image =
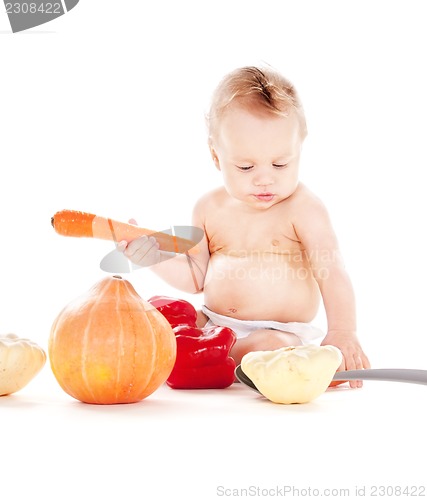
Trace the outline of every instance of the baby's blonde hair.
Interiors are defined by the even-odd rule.
[[[217,131],[218,123],[221,119],[230,105],[237,101],[241,104],[257,108],[281,116],[287,116],[290,109],[294,109],[297,113],[300,123],[302,137],[306,136],[307,130],[304,112],[296,90],[292,83],[271,67],[260,68],[253,66],[246,66],[235,70],[226,75],[219,84],[213,94],[209,114],[206,116],[209,136],[209,143],[211,143]]]

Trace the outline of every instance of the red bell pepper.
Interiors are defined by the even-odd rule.
[[[230,328],[213,326],[203,328],[187,325],[181,325],[173,328],[177,342],[177,355],[174,367],[166,383],[171,387],[175,389],[221,389],[230,386],[234,381],[235,361],[229,356],[230,350],[236,340],[236,335]]]
[[[153,296],[147,301],[150,303],[164,315],[172,327],[182,324],[196,326],[197,312],[192,304],[184,300],[163,296]]]
[[[204,389],[225,388],[231,385],[234,381],[235,362],[229,355],[231,348],[236,341],[236,335],[231,329],[224,327],[210,327],[200,328],[196,327],[197,312],[192,304],[184,300],[163,296],[154,296],[148,301],[162,313],[171,325],[175,334],[177,342],[177,354],[174,367],[167,381],[170,387],[176,389]]]

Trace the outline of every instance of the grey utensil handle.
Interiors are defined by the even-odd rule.
[[[415,369],[365,369],[363,370],[353,370],[338,372],[334,375],[333,380],[369,380],[390,381],[423,384],[427,384],[427,370]]]

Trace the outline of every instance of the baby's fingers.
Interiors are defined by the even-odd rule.
[[[149,251],[153,246],[155,242],[154,238],[145,235],[140,237],[139,237],[127,244],[126,250],[125,254],[129,257],[135,256],[138,254],[143,255]]]
[[[116,250],[123,253],[126,249],[128,244],[126,240],[125,240],[118,242],[116,246]]]
[[[367,357],[364,353],[362,353],[361,358],[364,370],[365,369],[371,368],[371,365],[368,358]]]
[[[149,266],[158,263],[160,259],[159,245],[155,238],[151,236],[143,236],[129,243],[124,253],[133,263],[142,266]]]
[[[364,366],[362,358],[359,354],[353,354],[355,355],[350,355],[346,360],[346,370],[360,370],[364,369]],[[362,387],[363,383],[361,380],[351,380],[350,379],[349,384],[351,388],[358,388]]]

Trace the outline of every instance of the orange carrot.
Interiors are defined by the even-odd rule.
[[[197,242],[187,239],[171,235],[161,232],[157,232],[131,224],[117,221],[107,218],[84,212],[69,210],[63,210],[56,213],[51,219],[51,223],[56,232],[61,235],[75,237],[83,237],[96,238],[106,240],[111,240],[117,243],[124,240],[130,242],[135,239],[144,235],[148,236],[153,235],[159,244],[160,250],[178,253],[184,253],[193,249],[191,253],[197,253]]]

